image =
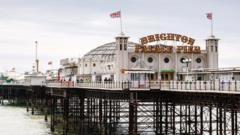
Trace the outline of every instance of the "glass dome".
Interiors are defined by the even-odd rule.
[[[101,60],[105,62],[109,62],[114,61],[116,52],[116,42],[112,42],[105,44],[98,47],[92,50],[83,56],[84,59],[90,59],[98,61]],[[130,50],[134,49],[134,48],[137,43],[129,42],[128,43],[128,50]]]

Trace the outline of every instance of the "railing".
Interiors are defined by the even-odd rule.
[[[230,81],[226,82],[222,81],[196,81],[192,82],[188,81],[171,81],[169,85],[169,89],[174,90],[187,90],[204,91],[217,91],[234,92],[240,92],[240,81]]]
[[[71,81],[67,81],[63,82],[51,82],[47,83],[47,86],[50,87],[67,87],[84,88],[88,88],[105,89],[110,89],[114,90],[112,89],[119,90],[128,89],[130,87],[128,82],[104,82],[98,83],[100,82],[83,83],[75,83]]]
[[[105,82],[99,83],[93,82],[95,83],[77,83],[76,85],[77,87],[86,88],[94,88],[107,89],[105,88],[110,89],[124,89],[124,85],[123,82]]]
[[[58,81],[56,82],[47,82],[45,85],[48,87],[62,87],[83,88],[95,89],[116,90],[156,90],[177,91],[196,91],[217,92],[239,92],[240,94],[240,81],[231,81],[227,82],[219,81],[161,81],[139,82],[132,82],[128,81],[124,82],[101,82],[81,83],[75,83],[72,81],[64,81],[60,82]],[[29,85],[26,83],[15,83],[11,85]]]
[[[24,82],[12,82],[6,83],[8,82],[2,82],[4,83],[0,83],[0,85],[30,85],[30,83]]]

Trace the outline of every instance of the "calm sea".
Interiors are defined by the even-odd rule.
[[[0,106],[0,135],[51,135],[49,124],[44,121],[44,117],[43,116],[35,115],[33,116],[29,113],[27,113],[25,108],[19,107],[4,106]]]

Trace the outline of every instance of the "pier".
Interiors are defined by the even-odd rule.
[[[240,131],[240,113],[240,81],[223,82],[217,81],[197,81],[193,82],[185,81],[160,81],[158,82],[148,82],[143,86],[135,86],[130,82],[118,82],[90,83],[52,82],[43,85],[33,86],[26,84],[1,84],[0,89],[1,105],[5,99],[14,104],[23,100],[26,104],[26,110],[33,115],[37,114],[41,114],[45,115],[45,121],[50,121],[51,131],[60,130],[64,135],[71,134],[78,134],[82,135],[93,134],[100,134],[104,135],[121,134],[137,135],[146,134],[166,135],[183,134],[196,134],[224,135],[229,134],[234,135],[238,135]]]

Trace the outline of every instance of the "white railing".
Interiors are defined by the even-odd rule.
[[[47,85],[49,87],[68,87],[83,88],[89,88],[104,89],[117,89],[122,90],[124,87],[124,82],[104,82],[98,83],[100,82],[83,83],[75,83],[71,81],[66,81],[62,82],[48,82]]]
[[[85,88],[90,88],[105,89],[117,89],[122,90],[124,85],[123,82],[102,82],[100,83],[94,82],[92,83],[78,83],[77,82],[76,87]]]
[[[197,90],[204,91],[221,91],[236,92],[240,92],[240,81],[230,81],[226,82],[216,81],[192,81],[194,82],[186,81],[171,81],[170,84],[169,89],[172,90],[192,90],[199,91]]]
[[[149,90],[177,90],[196,91],[216,91],[235,92],[239,92],[240,94],[240,81],[231,81],[227,82],[213,81],[151,81],[149,82],[145,82],[142,84],[137,85],[132,82],[115,82],[95,83],[78,83],[73,87],[86,88],[106,89],[118,89],[122,90],[126,89],[131,90],[135,89],[144,90],[148,89]]]
[[[58,81],[54,81],[52,82],[48,82],[47,81],[46,86],[51,87],[76,87],[73,81],[60,81],[62,82]]]
[[[62,87],[83,88],[97,89],[114,90],[156,90],[177,91],[196,91],[225,92],[239,92],[240,94],[240,81],[231,81],[227,82],[215,81],[160,81],[140,82],[142,83],[134,82],[101,82],[81,83],[75,83],[71,81],[65,81],[61,82],[47,82],[46,85],[48,87]],[[11,84],[14,85],[27,85],[27,83],[22,83],[20,84],[16,83]]]
[[[0,84],[1,85],[31,85],[29,83],[25,82],[12,82],[8,83],[4,82]]]

